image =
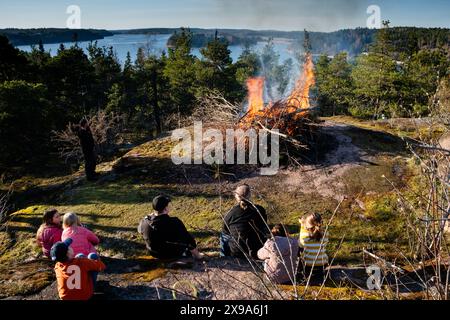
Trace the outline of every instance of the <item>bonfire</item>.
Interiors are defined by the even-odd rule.
[[[272,135],[278,135],[283,143],[280,146],[280,160],[284,163],[288,162],[295,166],[299,165],[299,159],[308,160],[315,156],[317,145],[316,127],[312,111],[310,93],[311,89],[315,84],[314,66],[311,53],[307,53],[299,76],[292,91],[286,98],[265,103],[264,99],[265,77],[251,77],[247,81],[247,107],[245,113],[242,112],[242,105],[236,105],[226,100],[220,93],[212,92],[202,97],[193,115],[193,121],[200,121],[204,124],[203,130],[210,128],[222,130],[224,137],[227,129],[255,129],[258,133],[262,130]],[[246,134],[235,138],[236,147],[243,146],[248,150],[250,141]]]
[[[301,75],[297,81],[293,90],[289,96],[285,99],[269,103],[265,106],[263,95],[264,95],[265,77],[259,77],[251,78],[247,80],[248,97],[248,106],[247,111],[244,116],[240,119],[240,127],[247,128],[254,126],[259,126],[263,128],[271,130],[276,129],[285,134],[292,137],[299,134],[300,124],[301,120],[307,120],[311,110],[310,95],[310,88],[315,85],[314,67],[312,55],[308,53],[305,57],[305,61],[303,66]]]

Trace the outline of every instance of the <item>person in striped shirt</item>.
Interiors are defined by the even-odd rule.
[[[305,216],[299,220],[301,227],[299,239],[299,246],[302,251],[302,258],[304,266],[304,273],[305,277],[309,277],[310,274],[317,275],[323,275],[325,269],[328,265],[328,257],[326,251],[326,246],[328,242],[328,236],[322,229],[322,225],[323,221],[321,215],[318,213],[314,213]]]

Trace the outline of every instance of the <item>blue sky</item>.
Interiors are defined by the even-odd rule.
[[[368,6],[374,4],[380,6],[382,19],[390,19],[393,26],[450,27],[450,0],[283,0],[126,0],[0,0],[0,28],[14,27],[19,28],[44,27],[65,27],[67,18],[66,8],[70,5],[78,5],[81,9],[81,28],[123,29],[153,27],[178,27],[182,26],[212,28],[239,28],[289,30],[301,30],[306,28],[312,31],[332,31],[344,28],[365,27],[368,16],[366,12]]]

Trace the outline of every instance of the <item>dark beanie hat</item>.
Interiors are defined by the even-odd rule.
[[[69,247],[72,243],[72,239],[68,238],[63,242],[58,242],[53,245],[50,252],[51,257],[53,261],[61,262],[65,262],[67,259],[67,254]]]
[[[153,205],[153,209],[158,212],[162,212],[168,205],[171,201],[172,200],[168,197],[163,195],[159,195],[154,198],[152,203]]]

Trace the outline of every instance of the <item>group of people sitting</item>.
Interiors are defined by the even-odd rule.
[[[41,247],[44,255],[56,262],[55,269],[58,287],[58,293],[61,300],[87,300],[91,298],[94,292],[98,272],[103,271],[106,267],[103,262],[99,259],[95,247],[100,241],[96,235],[81,224],[80,219],[75,213],[66,213],[61,222],[61,217],[59,213],[55,208],[44,212],[43,223],[38,230],[37,235],[37,240]]]
[[[284,226],[279,223],[270,229],[267,220],[266,210],[261,206],[253,204],[251,200],[251,191],[249,185],[240,185],[234,193],[237,204],[223,217],[223,226],[220,238],[220,255],[261,261],[267,277],[272,281],[279,284],[290,284],[300,277],[321,276],[328,264],[326,249],[328,238],[322,227],[323,223],[321,215],[317,213],[309,214],[299,220],[301,226],[299,239],[291,237]],[[63,300],[77,300],[90,299],[93,294],[98,272],[105,270],[105,264],[100,260],[95,247],[99,242],[99,238],[91,231],[81,224],[79,217],[74,213],[66,213],[62,218],[57,210],[53,209],[45,212],[42,224],[37,233],[37,238],[44,255],[56,262],[55,269],[57,280],[59,297]],[[154,212],[141,220],[137,231],[142,235],[149,253],[157,259],[178,259],[184,257],[191,257],[198,260],[205,259],[205,255],[199,252],[196,241],[179,218],[170,216],[170,198],[159,194],[152,202]]]

